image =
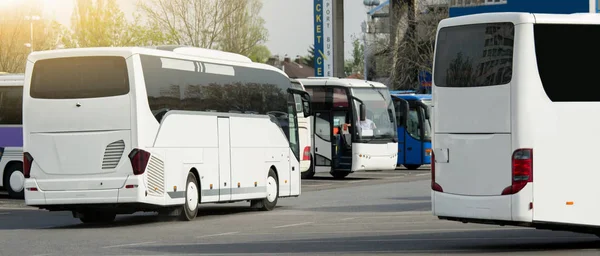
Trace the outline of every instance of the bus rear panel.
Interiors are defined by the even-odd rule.
[[[586,92],[594,87],[595,65],[582,64],[599,57],[593,38],[600,35],[600,19],[597,15],[579,14],[566,15],[511,13],[490,13],[447,19],[441,22],[438,29],[434,66],[433,91],[433,132],[432,201],[433,213],[440,218],[468,222],[530,226],[535,228],[572,231],[598,234],[600,207],[591,189],[600,177],[589,160],[597,156],[595,146],[600,140],[600,123],[592,118],[600,109],[600,95]],[[592,37],[582,41],[577,38]]]

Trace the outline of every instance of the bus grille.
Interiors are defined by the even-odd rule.
[[[106,147],[102,164],[102,169],[114,169],[118,165],[123,154],[125,148],[125,144],[123,140],[119,140],[110,144]]]
[[[152,155],[149,161],[146,171],[147,171],[148,189],[148,193],[151,195],[162,196],[164,193],[164,162],[158,158]]]

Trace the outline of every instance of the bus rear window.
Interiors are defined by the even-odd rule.
[[[19,86],[0,86],[0,125],[22,125],[22,97],[23,87]]]
[[[30,94],[32,98],[55,99],[94,98],[115,96],[127,94],[129,91],[129,86],[128,73],[125,59],[123,57],[103,56],[90,56],[88,57],[77,57],[50,59],[40,60],[35,63],[33,70],[30,90]]]
[[[434,85],[440,87],[477,87],[507,84],[511,81],[512,75],[514,36],[514,25],[510,23],[488,23],[448,27],[440,29],[437,39],[434,74]]]

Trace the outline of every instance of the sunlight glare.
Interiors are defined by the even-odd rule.
[[[0,0],[0,8],[5,8],[10,7],[14,5],[20,0]]]

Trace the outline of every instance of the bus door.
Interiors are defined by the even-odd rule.
[[[332,111],[333,115],[333,122],[335,134],[334,135],[334,144],[333,166],[334,170],[339,171],[350,171],[352,166],[352,145],[351,136],[352,126],[346,126],[343,124],[351,124],[350,116],[348,110],[339,110],[335,109],[337,110]]]
[[[396,117],[398,140],[398,155],[397,166],[405,163],[406,154],[405,139],[407,117],[409,110],[409,103],[405,100],[397,97],[393,97],[394,101],[394,105],[396,113]]]
[[[334,146],[335,144],[333,139],[334,137],[334,130],[332,124],[332,116],[330,110],[325,111],[321,110],[314,110],[314,124],[313,128],[314,140],[314,164],[316,172],[330,172],[332,165],[332,158],[335,147]]]
[[[408,114],[406,120],[405,145],[405,161],[403,165],[408,169],[416,169],[425,164],[426,150],[426,143],[430,144],[430,140],[425,138],[429,136],[429,123],[426,119],[426,112],[427,110],[426,105],[418,101],[410,101]]]

